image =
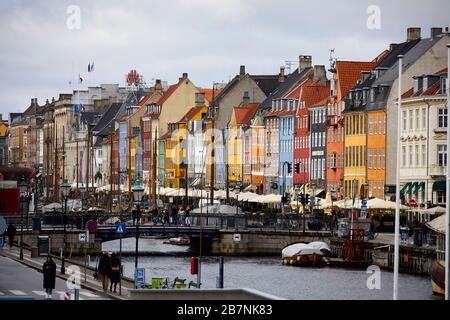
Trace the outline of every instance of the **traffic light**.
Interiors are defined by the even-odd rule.
[[[292,163],[287,163],[287,171],[289,174],[292,173]]]
[[[300,163],[296,163],[295,166],[295,173],[298,173],[296,174],[300,173]]]

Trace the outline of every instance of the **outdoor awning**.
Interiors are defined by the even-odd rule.
[[[405,193],[409,191],[410,185],[411,187],[411,182],[408,182],[402,187],[401,192],[405,192]],[[407,190],[408,188],[408,191]]]
[[[258,189],[257,186],[250,184],[252,185],[247,186],[243,191],[244,192],[257,192]]]
[[[412,192],[410,193],[414,194],[418,191],[416,191],[418,188],[419,183],[417,182],[412,182],[410,187],[408,191],[408,192]]]
[[[432,191],[435,192],[445,192],[446,190],[446,181],[444,180],[440,181],[438,181],[434,182]]]
[[[425,189],[425,187],[426,183],[424,182],[418,182],[418,184],[416,192],[419,192]]]

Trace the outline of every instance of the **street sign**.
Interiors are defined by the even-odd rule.
[[[2,234],[6,231],[7,227],[5,219],[1,216],[0,217],[0,234]]]
[[[126,225],[124,224],[117,224],[116,227],[116,233],[119,234],[124,235],[126,232]]]
[[[145,269],[143,268],[137,268],[135,274],[135,287],[138,288],[144,285],[145,283]]]
[[[80,233],[79,236],[79,241],[82,242],[88,242],[89,240],[89,238],[88,233]]]
[[[361,218],[365,218],[367,214],[367,209],[368,209],[367,205],[367,201],[366,199],[362,199],[361,201],[361,205],[360,216]]]
[[[0,236],[0,248],[3,248],[4,246],[4,240],[2,236]]]

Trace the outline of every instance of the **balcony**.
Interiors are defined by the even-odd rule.
[[[437,165],[436,164],[432,164],[429,169],[430,176],[445,176],[446,174],[446,167]]]

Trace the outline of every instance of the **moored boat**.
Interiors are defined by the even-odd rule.
[[[292,244],[282,249],[282,262],[284,265],[288,265],[304,267],[322,267],[328,264],[328,258],[331,254],[331,250],[327,244],[322,242],[312,242],[308,244],[302,243],[298,243]]]
[[[432,288],[433,294],[441,296],[445,295],[445,264],[444,266],[445,261],[437,261],[433,264],[432,273],[431,271]]]

